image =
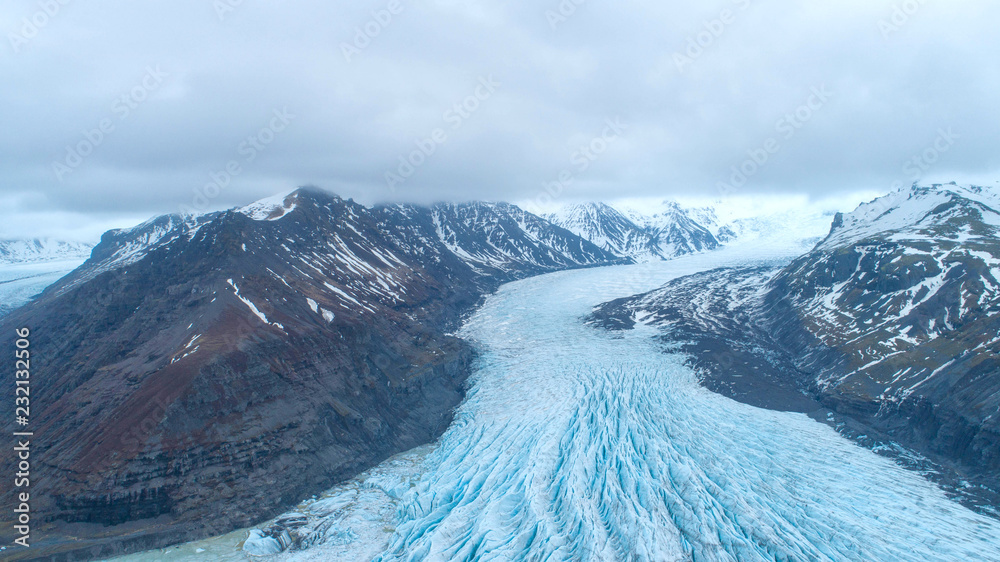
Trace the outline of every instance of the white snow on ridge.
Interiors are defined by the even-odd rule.
[[[102,259],[91,257],[72,282],[60,290],[64,291],[79,285],[105,272],[120,269],[139,261],[155,249],[185,237],[190,240],[205,224],[213,219],[214,213],[197,215],[167,215],[154,218],[134,227],[110,231],[104,235],[112,239],[107,243],[112,245],[113,253]]]
[[[20,264],[75,261],[81,263],[88,258],[93,248],[92,244],[73,242],[68,242],[51,239],[34,239],[30,240],[0,240],[0,266]]]
[[[271,220],[279,220],[285,217],[297,207],[297,201],[287,199],[296,191],[292,190],[262,199],[243,207],[236,209],[236,211],[258,221]]]
[[[552,209],[545,218],[616,254],[630,257],[639,263],[673,258],[705,244],[703,229],[721,245],[755,244],[782,245],[804,254],[829,234],[836,211],[849,211],[865,196],[871,196],[867,193],[814,202],[805,197],[773,196],[737,196],[715,200],[692,198],[679,200],[626,199],[609,203],[571,204]],[[672,242],[661,240],[664,232],[680,237]]]
[[[325,309],[319,306],[317,302],[311,298],[307,298],[307,303],[313,312],[321,315],[327,323],[333,322],[335,318],[335,314],[331,311]]]
[[[928,228],[940,225],[960,212],[964,212],[965,208],[950,206],[961,199],[976,203],[985,223],[996,228],[1000,226],[1000,196],[995,189],[949,184],[926,187],[917,186],[900,190],[861,205],[854,211],[843,216],[843,225],[831,231],[830,236],[819,245],[817,249],[831,249],[859,242],[877,235],[892,235],[893,241],[928,241],[931,239],[923,232]]]

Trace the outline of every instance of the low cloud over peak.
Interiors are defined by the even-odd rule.
[[[613,4],[578,2],[521,3],[382,0],[349,5],[309,2],[287,5],[183,0],[152,4],[49,2],[23,4],[0,17],[6,40],[0,47],[0,103],[7,109],[0,139],[0,194],[8,214],[67,217],[103,224],[194,206],[222,209],[299,185],[316,184],[363,202],[465,200],[601,199],[803,193],[819,199],[839,192],[884,191],[919,180],[996,182],[1000,161],[995,145],[998,38],[993,28],[1000,15],[997,3],[865,2],[858,0],[821,5],[733,0],[697,4],[638,2]],[[0,236],[15,237],[42,221],[11,219]]]

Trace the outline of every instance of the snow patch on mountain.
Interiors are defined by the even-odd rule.
[[[954,183],[946,185],[918,186],[899,190],[860,206],[853,212],[839,217],[829,235],[817,249],[830,249],[862,241],[877,235],[890,236],[896,241],[931,241],[951,224],[967,222],[969,218],[981,221],[987,228],[975,233],[966,229],[957,232],[953,230],[947,234],[953,239],[995,236],[1000,226],[1000,197],[995,190],[977,186],[961,186]]]
[[[261,221],[266,220],[272,221],[283,218],[296,209],[298,201],[294,191],[290,191],[262,199],[244,207],[239,208],[235,211],[246,215],[255,220]]]

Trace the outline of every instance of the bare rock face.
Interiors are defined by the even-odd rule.
[[[675,281],[652,293],[603,305],[590,317],[593,323],[612,329],[629,329],[639,312],[671,334],[672,340],[693,342],[686,346],[707,387],[756,406],[805,412],[822,419],[839,420],[833,425],[867,444],[903,444],[935,462],[934,477],[967,504],[993,515],[1000,513],[1000,327],[1000,194],[988,189],[950,184],[911,188],[864,205],[851,214],[836,216],[829,236],[812,251],[783,268],[720,270]]]
[[[854,415],[876,429],[924,453],[952,461],[973,480],[982,481],[987,496],[1000,494],[1000,489],[1000,371],[1000,195],[986,188],[939,185],[912,189],[869,203],[836,222],[829,237],[810,253],[791,264],[771,281],[762,317],[775,341],[798,358],[797,365],[809,374],[809,390],[830,408]]]
[[[468,344],[449,334],[482,298],[504,281],[546,271],[607,263],[617,258],[533,216],[512,217],[503,233],[471,228],[454,209],[399,207],[368,208],[316,190],[301,190],[245,208],[197,217],[162,217],[131,230],[109,232],[84,266],[2,321],[0,346],[11,350],[15,327],[31,327],[32,393],[32,549],[14,553],[22,559],[83,560],[157,547],[253,525],[397,453],[436,439],[450,423],[453,409],[461,402],[473,352]],[[443,240],[441,217],[450,231],[466,233],[467,240]],[[2,521],[0,539],[10,544],[12,523]],[[491,211],[509,216],[523,210],[490,206]],[[517,225],[544,230],[547,236],[527,235]],[[8,455],[1,460],[4,473],[14,473]],[[12,404],[3,403],[0,414],[11,420]],[[14,492],[4,487],[2,499],[9,506]],[[478,253],[463,250],[476,243]]]

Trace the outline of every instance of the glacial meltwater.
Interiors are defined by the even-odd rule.
[[[804,415],[769,411],[746,406],[701,388],[683,358],[653,339],[654,329],[642,326],[626,333],[611,333],[585,325],[582,320],[595,304],[653,289],[673,278],[717,267],[788,260],[792,251],[754,252],[744,247],[652,264],[560,272],[508,284],[486,302],[460,332],[481,350],[468,394],[451,427],[437,443],[400,456],[294,509],[308,520],[311,547],[266,557],[275,561],[324,560],[509,560],[801,561],[1000,560],[1000,521],[975,513],[953,501],[923,477],[857,445]],[[257,532],[239,531],[222,537],[122,558],[129,561],[246,560],[245,539],[259,550],[279,544]]]

